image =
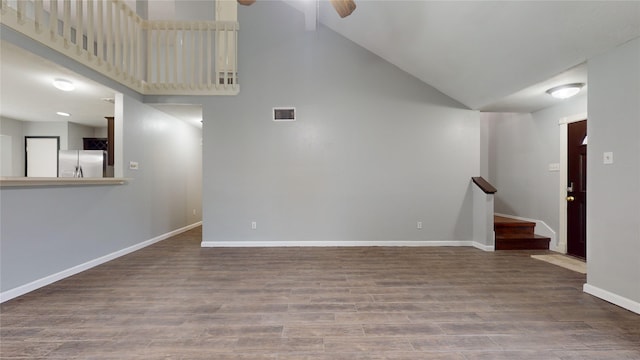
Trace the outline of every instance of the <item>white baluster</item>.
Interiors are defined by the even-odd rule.
[[[233,87],[235,90],[238,86],[238,82],[237,63],[238,45],[237,41],[238,37],[238,25],[237,21],[234,25],[234,56],[232,65],[233,73],[232,71],[233,83]]]
[[[207,25],[206,32],[207,30],[207,64],[206,62],[207,70],[207,88],[211,90],[212,82],[211,70],[212,66],[212,35],[213,29],[211,29],[210,25]]]
[[[64,0],[63,19],[63,33],[64,45],[67,49],[69,47],[71,40],[71,26],[70,22],[71,4],[70,0]]]
[[[51,41],[55,43],[57,39],[58,35],[58,0],[51,0],[49,4],[50,4],[49,15],[49,27],[50,31]]]
[[[118,4],[114,2],[115,6],[115,13],[114,26],[115,30],[114,35],[114,61],[115,71],[116,75],[120,75],[122,63],[121,52],[122,54],[121,43],[121,32],[120,9]]]
[[[17,3],[17,19],[19,24],[23,24],[25,23],[24,16],[25,18],[25,13],[26,1],[22,1],[18,0]]]
[[[186,28],[187,27],[182,24],[181,29],[182,38],[181,45],[182,63],[181,62],[182,68],[182,89],[186,88],[187,80],[186,51],[185,52],[186,44]]]
[[[193,28],[193,23],[189,23],[189,32],[191,40],[191,43],[189,51],[191,63],[190,64],[190,70],[189,87],[193,89],[195,81],[194,75],[195,69],[194,71],[195,63],[195,36],[196,34]]]
[[[123,78],[126,79],[129,72],[128,64],[129,48],[129,44],[130,40],[129,35],[129,23],[127,13],[124,8],[119,8],[123,18],[122,21],[123,25],[122,34],[122,60],[121,64],[122,68]]]
[[[198,89],[202,89],[204,84],[204,78],[203,80],[204,72],[204,40],[205,34],[203,30],[203,23],[201,21],[198,25],[199,46],[198,57],[199,62],[198,71],[199,69],[198,76]]]
[[[226,89],[228,86],[228,77],[229,49],[229,45],[228,30],[226,22],[224,25],[224,80],[224,88]]]
[[[136,53],[137,55],[136,78],[139,83],[143,78],[143,30],[142,26],[143,22],[141,18],[137,17],[136,35],[137,39]]]
[[[35,8],[34,18],[35,24],[35,30],[38,34],[42,33],[43,29],[42,25],[43,11],[43,0],[35,0],[35,4],[34,2]]]
[[[170,59],[170,42],[171,38],[169,36],[171,32],[165,22],[163,29],[163,33],[165,38],[164,55],[164,81],[165,88],[168,87],[171,82],[170,79],[170,74],[171,70],[170,65],[171,64]]]
[[[88,60],[92,60],[95,53],[94,50],[94,4],[93,0],[89,0],[87,3],[87,56]]]
[[[104,21],[103,22],[104,16],[103,12],[104,5],[103,0],[96,0],[97,10],[97,27],[96,25],[97,31],[96,46],[97,48],[96,55],[98,59],[98,65],[101,65],[104,59],[103,54],[104,39],[104,35],[103,31]]]
[[[135,16],[133,12],[129,9],[130,36],[129,65],[128,70],[129,68],[129,74],[131,81],[135,81],[135,66],[136,56],[135,52],[136,42],[137,38],[135,30]]]
[[[152,59],[156,58],[155,54],[152,53],[153,49],[152,39],[153,37],[153,22],[147,22],[147,29],[146,27],[147,35],[147,56],[146,58],[147,68],[146,70],[147,76],[146,80],[148,84],[152,82],[152,70],[153,68],[152,63]]]
[[[77,55],[80,55],[82,50],[83,44],[83,1],[76,1],[76,17],[75,40]]]
[[[113,33],[114,35],[113,26],[113,3],[111,0],[107,0],[106,5],[106,9],[107,13],[106,18],[107,23],[106,32],[106,54],[107,68],[109,72],[115,64],[113,50],[114,52],[113,45]]]
[[[178,83],[178,61],[179,57],[178,48],[178,31],[176,27],[176,23],[173,24],[173,29],[171,30],[173,34],[171,38],[174,43],[173,59],[173,63],[172,70],[173,76],[172,83],[177,85]]]

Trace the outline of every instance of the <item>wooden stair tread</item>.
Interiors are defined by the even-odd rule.
[[[530,239],[528,238],[535,239],[549,239],[551,238],[535,234],[502,234],[500,235],[496,235],[496,239],[502,239],[507,240],[516,239],[514,240],[521,239]]]
[[[532,235],[534,236],[522,237],[500,237],[496,236],[495,243],[495,250],[548,250],[549,248],[550,238],[538,235]]]
[[[494,216],[494,225],[498,226],[535,226],[535,222],[526,221],[510,218],[499,216]]]
[[[527,221],[501,216],[494,216],[495,246],[495,250],[536,250],[549,249],[550,238],[544,236],[538,235],[534,233],[536,224],[535,222]]]

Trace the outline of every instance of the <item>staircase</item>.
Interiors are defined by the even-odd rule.
[[[494,216],[495,246],[495,250],[548,250],[549,246],[550,238],[534,234],[535,222],[524,221],[506,217],[498,216]]]

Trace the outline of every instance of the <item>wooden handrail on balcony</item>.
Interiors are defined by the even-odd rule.
[[[237,68],[237,34],[239,26],[237,22],[201,21],[193,22],[179,21],[148,21],[141,18],[121,0],[24,0],[0,0],[0,22],[29,37],[142,94],[167,95],[236,95],[239,91]]]
[[[493,194],[497,192],[497,189],[493,186],[486,180],[482,177],[472,177],[472,180],[484,193],[489,194]]]

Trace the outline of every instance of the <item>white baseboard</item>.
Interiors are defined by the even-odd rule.
[[[536,223],[535,232],[536,234],[550,238],[550,250],[563,253],[566,253],[566,251],[563,252],[561,248],[559,247],[557,233],[549,226],[545,222],[541,220],[522,217],[507,214],[495,213],[495,215],[505,217],[511,218],[519,220],[532,222]]]
[[[390,247],[441,247],[452,246],[456,247],[465,246],[470,246],[487,251],[493,251],[493,246],[487,246],[471,241],[445,240],[447,241],[202,241],[201,247],[211,247],[215,248],[226,247],[365,247],[369,246]]]
[[[7,301],[63,279],[72,276],[81,272],[128,254],[158,242],[200,226],[202,222],[198,222],[153,238],[123,249],[70,268],[23,285],[0,293],[0,303]]]
[[[476,242],[472,242],[472,246],[475,248],[485,251],[491,252],[495,251],[495,245],[486,245]]]
[[[589,284],[583,284],[583,290],[584,292],[626,309],[638,314],[640,314],[640,303],[616,294],[612,293],[608,291],[594,286]]]

